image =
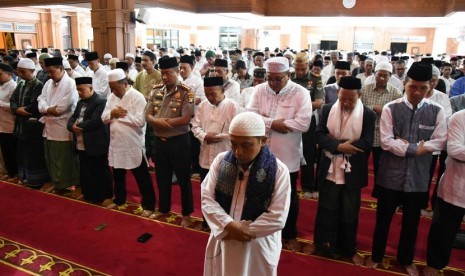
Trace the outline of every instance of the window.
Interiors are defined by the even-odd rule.
[[[168,48],[171,46],[178,48],[179,46],[179,31],[177,30],[152,29],[147,29],[147,44],[151,44],[157,47],[161,47]]]
[[[72,41],[72,39],[71,24],[69,15],[61,18],[60,27],[61,34],[63,39],[63,49],[73,48]]]
[[[240,27],[220,27],[219,30],[219,46],[222,47],[231,49],[234,48],[240,48],[240,34],[241,30]]]

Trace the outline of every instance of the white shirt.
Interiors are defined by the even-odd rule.
[[[255,91],[255,87],[251,86],[253,87],[248,87],[242,90],[241,94],[240,95],[239,105],[243,108],[246,108],[250,101],[254,91]]]
[[[17,83],[12,79],[5,83],[0,85],[0,133],[13,133],[15,117],[12,112],[10,106],[10,100],[11,96],[16,89]]]
[[[72,136],[67,127],[67,123],[75,108],[79,97],[76,88],[75,81],[71,79],[65,72],[62,78],[57,84],[51,79],[46,82],[38,99],[38,108],[41,113],[46,113],[49,107],[57,106],[56,110],[61,114],[57,117],[50,115],[45,115],[41,117],[40,121],[45,124],[43,132],[43,137],[47,138],[47,140],[60,141],[72,141]]]
[[[121,99],[112,93],[108,98],[106,105],[101,117],[104,124],[110,124],[110,130],[109,163],[113,168],[132,169],[140,166],[143,156],[145,156],[145,111],[146,101],[144,96],[134,88],[130,87]],[[126,116],[122,118],[117,118],[111,119],[111,111],[118,106],[128,111]]]
[[[71,76],[70,77],[74,80],[77,78],[82,77],[82,75],[78,73],[79,72],[73,70],[73,72]]]
[[[289,172],[284,164],[278,158],[275,187],[268,212],[264,213],[249,225],[249,229],[257,238],[245,244],[234,240],[222,240],[228,233],[224,228],[233,220],[240,222],[245,200],[245,195],[249,171],[245,172],[243,180],[236,179],[235,189],[230,211],[226,212],[215,200],[215,190],[219,166],[226,153],[219,154],[212,164],[209,173],[201,185],[202,211],[210,227],[211,231],[206,250],[204,272],[204,276],[237,275],[263,275],[270,276],[277,275],[277,267],[279,260],[282,246],[281,241],[281,231],[284,227],[289,210],[291,189]]]
[[[190,87],[195,94],[195,99],[196,99],[200,98],[201,100],[202,101],[206,99],[204,91],[203,80],[192,72],[185,80],[182,80],[183,83]]]
[[[199,161],[200,166],[205,169],[209,169],[211,164],[216,156],[220,153],[230,149],[230,144],[228,131],[230,123],[236,114],[237,115],[240,111],[240,107],[235,101],[226,98],[216,106],[213,105],[207,100],[202,101],[199,105],[194,117],[191,121],[192,127],[191,129],[194,135],[201,143]],[[207,133],[219,133],[215,136],[223,138],[221,142],[211,144],[207,144],[204,140]]]
[[[448,156],[446,160],[446,168],[444,173],[439,182],[438,197],[449,203],[462,208],[465,208],[465,110],[463,110],[453,114],[449,119],[448,133],[447,150]]]
[[[450,90],[453,85],[455,82],[455,80],[453,78],[449,77],[449,79],[448,79],[443,76],[438,77],[443,80],[445,82],[446,88],[446,92],[447,96],[450,96]]]
[[[92,82],[93,90],[102,97],[106,99],[110,94],[110,88],[108,82],[108,71],[106,71],[104,67],[100,64],[97,70],[95,71],[90,70],[91,73],[92,71],[92,75],[88,74],[89,77],[92,77]]]
[[[81,67],[83,66],[78,65],[74,68],[73,69],[74,71],[78,73],[82,76],[87,76],[87,75],[86,71]],[[91,71],[90,68],[89,70]]]
[[[205,58],[203,57],[197,62],[196,60],[196,62],[193,69],[195,71],[200,72],[200,71],[205,63],[207,62]]]
[[[399,80],[400,79],[394,77],[390,77],[388,83],[389,84],[394,87],[398,89],[400,92],[404,91],[404,86],[403,82]],[[364,83],[361,84],[365,85],[372,84],[372,83],[376,83],[375,74],[370,75],[372,76],[367,77]]]
[[[135,69],[130,69],[128,75],[129,78],[133,81],[135,81],[138,74],[138,71],[134,68]]]
[[[224,89],[224,94],[226,97],[231,99],[239,103],[240,97],[240,85],[238,82],[231,79],[227,79],[229,80],[223,85]]]
[[[255,86],[255,91],[247,108],[247,110],[257,113],[262,116],[266,127],[267,142],[271,150],[279,159],[285,163],[291,173],[299,171],[301,162],[301,158],[303,158],[302,147],[302,133],[307,131],[310,125],[312,110],[310,95],[305,88],[289,80],[286,86],[277,95],[266,82]],[[278,119],[285,119],[284,123],[288,127],[293,131],[284,134],[271,130],[272,121]]]

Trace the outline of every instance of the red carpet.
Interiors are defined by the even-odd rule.
[[[127,215],[136,212],[134,203],[121,212],[109,210],[96,206],[58,196],[47,194],[10,184],[0,183],[0,238],[21,244],[33,250],[42,250],[46,254],[57,257],[57,262],[64,262],[76,268],[82,267],[97,271],[90,274],[133,275],[202,275],[204,250],[208,236],[204,233],[180,228],[172,224],[179,221],[175,214],[165,221],[176,220],[169,223],[156,222],[133,215]],[[290,252],[283,251],[278,270],[281,276],[311,271],[313,275],[337,275],[344,271],[343,275],[376,275],[397,274],[398,270],[395,263],[388,260],[384,264],[390,272],[374,271],[353,266],[345,260],[341,262]],[[306,242],[313,239],[313,226],[316,208],[316,200],[301,200],[299,227],[299,236]],[[360,251],[370,251],[375,211],[371,209],[361,210],[358,242]],[[447,270],[444,275],[465,275],[465,251],[454,250],[451,263],[458,271]],[[430,219],[422,219],[416,260],[425,260],[426,235],[429,228]],[[397,241],[400,214],[395,216],[387,254],[395,256],[395,245]],[[129,172],[128,177],[128,201],[139,202],[138,191],[133,178]],[[194,180],[193,185],[195,208],[195,216],[200,217],[199,198],[200,198],[199,183]],[[180,198],[178,186],[173,185],[173,212],[180,212]],[[136,238],[144,232],[151,232],[155,236],[145,244],[136,243]],[[11,275],[11,267],[3,270],[5,259],[0,264],[0,275]],[[93,229],[101,223],[108,223],[107,227],[99,232]],[[26,258],[33,253],[23,253]],[[0,250],[0,261],[4,254]],[[75,270],[72,275],[79,275]],[[58,275],[53,273],[44,275]]]
[[[1,256],[16,255],[16,257],[3,260],[24,270],[36,273],[49,261],[49,270],[43,270],[40,275],[80,275],[97,275],[101,274],[122,275],[202,275],[204,251],[208,236],[206,233],[198,232],[107,209],[62,197],[24,188],[11,184],[0,183],[0,243],[8,246],[2,246]],[[348,272],[343,275],[361,275],[367,269],[305,255],[288,252],[283,252],[279,267],[280,275],[290,275],[309,271],[313,271],[312,275],[337,275],[343,268]],[[153,238],[144,244],[136,243],[136,238],[145,231],[154,234]],[[16,275],[11,268],[0,264],[0,275]],[[95,231],[94,226],[107,222],[107,227],[101,231]],[[371,271],[369,275],[387,275],[383,272]],[[25,259],[32,259],[31,262],[21,265]],[[29,256],[38,256],[35,260]],[[23,275],[22,271],[17,275]]]

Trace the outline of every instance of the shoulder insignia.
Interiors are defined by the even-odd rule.
[[[160,84],[155,84],[153,87],[153,89],[159,89],[163,87],[164,87],[164,83],[158,83]]]
[[[188,91],[191,90],[191,87],[183,83],[178,86],[182,87],[184,90]]]

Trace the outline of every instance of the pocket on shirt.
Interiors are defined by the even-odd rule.
[[[435,125],[431,126],[420,124],[419,123],[418,132],[418,141],[425,140],[423,141],[430,140],[433,132],[435,128]]]

